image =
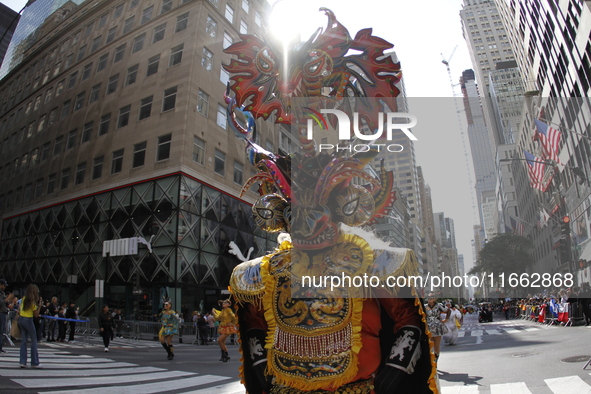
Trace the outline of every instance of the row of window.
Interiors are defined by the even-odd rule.
[[[45,188],[46,194],[51,194],[58,189],[63,190],[69,187],[73,174],[74,185],[84,184],[87,174],[88,166],[86,161],[77,164],[74,173],[70,167],[64,169],[59,173],[49,174]],[[0,200],[6,203],[6,208],[10,208],[13,203],[18,204],[22,199],[23,203],[28,203],[31,199],[40,197],[43,193],[45,180],[41,178],[34,183],[29,183],[25,185],[24,189],[20,187],[15,190],[13,200],[13,191],[8,192],[4,200],[4,195],[0,195]],[[170,158],[172,134],[167,134],[157,138],[156,163]],[[145,164],[147,141],[134,144],[131,166],[133,168],[141,167]],[[111,153],[111,167],[110,174],[114,175],[123,171],[124,149],[119,149]],[[193,161],[204,166],[205,148],[205,141],[195,136],[193,148]],[[91,173],[91,180],[96,180],[102,178],[105,161],[105,155],[93,158]],[[214,159],[214,171],[221,176],[225,176],[226,154],[215,148]],[[234,160],[233,171],[233,181],[239,185],[243,185],[243,164]]]
[[[17,144],[37,133],[41,132],[45,127],[46,121],[44,115],[39,118],[37,125],[34,120],[26,127],[21,128],[18,132],[12,134],[10,138],[5,138],[0,149],[0,154],[6,153]],[[164,90],[162,101],[162,112],[166,112],[174,109],[176,105],[177,86],[172,87]],[[140,99],[140,106],[138,120],[142,120],[150,117],[152,113],[152,106],[154,99],[154,95]],[[117,129],[127,126],[129,122],[131,110],[131,104],[120,107],[117,119]],[[111,119],[111,113],[101,116],[98,131],[98,136],[106,134],[109,130]],[[85,124],[82,130],[82,134],[80,140],[81,144],[90,141],[94,127],[94,121],[90,121]],[[74,129],[68,133],[67,149],[72,148],[76,145],[78,129]],[[78,95],[74,104],[74,112],[83,107],[86,92],[83,92]],[[61,120],[70,115],[71,105],[71,101],[69,100],[63,103],[61,114]],[[55,155],[61,153],[61,142],[64,136],[60,136],[55,139],[53,154]],[[47,125],[48,127],[55,123],[57,115],[57,108],[54,108],[49,114]],[[44,160],[44,152],[49,152],[49,142],[43,145],[41,153],[41,160]],[[17,157],[14,167],[27,167],[24,159],[19,166]],[[91,91],[91,99],[93,95],[93,91]]]
[[[74,53],[67,54],[66,59],[56,59],[58,54],[62,54],[74,47],[79,43],[83,44],[78,49],[75,61],[81,61],[87,53],[91,54],[95,52],[104,44],[110,44],[115,38],[120,25],[111,27],[108,31],[95,37],[88,43],[83,40],[90,37],[96,26],[96,30],[106,27],[111,10],[86,25],[84,29],[78,30],[72,37],[63,41],[60,47],[53,48],[48,55],[16,78],[15,83],[11,83],[6,90],[1,92],[0,96],[11,98],[3,104],[3,112],[14,101],[15,95],[18,102],[24,93],[26,97],[31,86],[29,75],[34,76],[32,88],[36,90],[40,85],[44,84],[51,78],[56,76],[61,70],[63,61],[65,70],[74,63]],[[155,6],[150,4],[143,12],[138,25],[143,25],[152,19]],[[177,17],[175,32],[181,31],[187,28],[189,12]],[[134,27],[136,15],[132,15],[123,22],[122,34],[126,34]],[[173,0],[163,0],[160,7],[161,15],[173,9]],[[225,9],[224,15],[232,24],[234,17],[234,7],[228,2]],[[123,14],[124,3],[114,6],[112,20],[113,22]],[[245,20],[241,19],[239,29],[241,33],[246,34],[249,26]],[[261,14],[255,10],[254,21],[257,26],[262,27]],[[249,0],[242,0],[242,9],[248,14],[250,7]],[[135,0],[129,3],[128,13],[139,5],[139,0]],[[212,19],[214,26],[208,25],[207,29],[209,34],[215,36],[215,23]],[[219,1],[209,1],[219,9]],[[138,45],[144,45],[139,43],[146,38],[137,37]],[[180,6],[192,0],[181,0]],[[27,86],[23,89],[21,85],[21,78]]]

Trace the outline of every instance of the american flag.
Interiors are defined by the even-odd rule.
[[[527,169],[530,180],[530,185],[534,188],[538,189],[542,191],[546,191],[548,186],[550,183],[549,181],[545,186],[543,181],[545,170],[545,164],[538,158],[529,152],[524,150],[525,159],[527,160]]]
[[[520,220],[510,216],[510,222],[513,229],[513,233],[522,236],[524,236],[524,224]]]
[[[558,154],[559,152],[559,145],[561,138],[561,133],[547,124],[541,121],[536,119],[535,121],[536,127],[536,132],[534,136],[534,141],[538,140],[541,144],[545,158],[559,162]]]

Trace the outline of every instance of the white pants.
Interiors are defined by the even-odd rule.
[[[447,344],[451,344],[451,345],[455,344],[458,338],[458,334],[459,330],[455,324],[447,324],[446,322],[446,326],[448,329],[448,333],[444,335],[443,334],[443,339]]]

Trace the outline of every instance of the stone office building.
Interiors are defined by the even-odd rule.
[[[21,59],[11,64],[0,84],[0,212],[3,218],[0,245],[0,272],[18,291],[32,281],[40,286],[42,296],[76,301],[84,314],[95,315],[101,302],[125,310],[126,317],[147,318],[160,309],[163,297],[170,297],[175,308],[188,312],[211,307],[224,294],[231,271],[240,260],[227,252],[231,240],[244,252],[253,247],[252,258],[274,248],[276,238],[254,229],[249,203],[257,196],[249,191],[243,199],[237,197],[244,181],[255,172],[245,160],[243,146],[227,127],[223,95],[229,75],[220,67],[230,59],[221,51],[242,33],[261,34],[262,20],[269,6],[263,0],[149,0],[111,1],[90,0],[61,2],[45,20],[41,21],[28,41],[18,49]],[[133,240],[135,247],[114,253],[103,251],[104,241]],[[260,124],[259,137],[268,149],[278,145],[278,137]],[[95,298],[95,282],[104,281],[104,299]]]

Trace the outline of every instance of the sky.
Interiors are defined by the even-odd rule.
[[[432,191],[434,212],[444,212],[447,217],[454,218],[458,253],[463,254],[468,271],[473,260],[472,252],[473,226],[476,222],[473,206],[473,192],[469,178],[473,173],[467,136],[462,140],[465,118],[459,99],[455,107],[453,96],[461,96],[457,82],[463,70],[472,68],[466,43],[463,37],[459,13],[462,4],[462,0],[424,0],[420,1],[392,0],[386,2],[382,0],[281,0],[275,5],[276,15],[273,20],[290,30],[303,29],[302,37],[308,38],[318,27],[325,27],[327,19],[318,9],[324,7],[331,9],[353,37],[363,28],[373,28],[373,34],[392,43],[401,63],[406,92],[410,98],[410,112],[417,115],[418,123],[413,132],[419,140],[415,142],[417,164],[422,167],[425,178]],[[26,4],[26,0],[4,0],[4,4],[18,12]],[[444,59],[449,61],[452,81],[444,63]],[[468,152],[468,161],[465,155],[464,144]]]

